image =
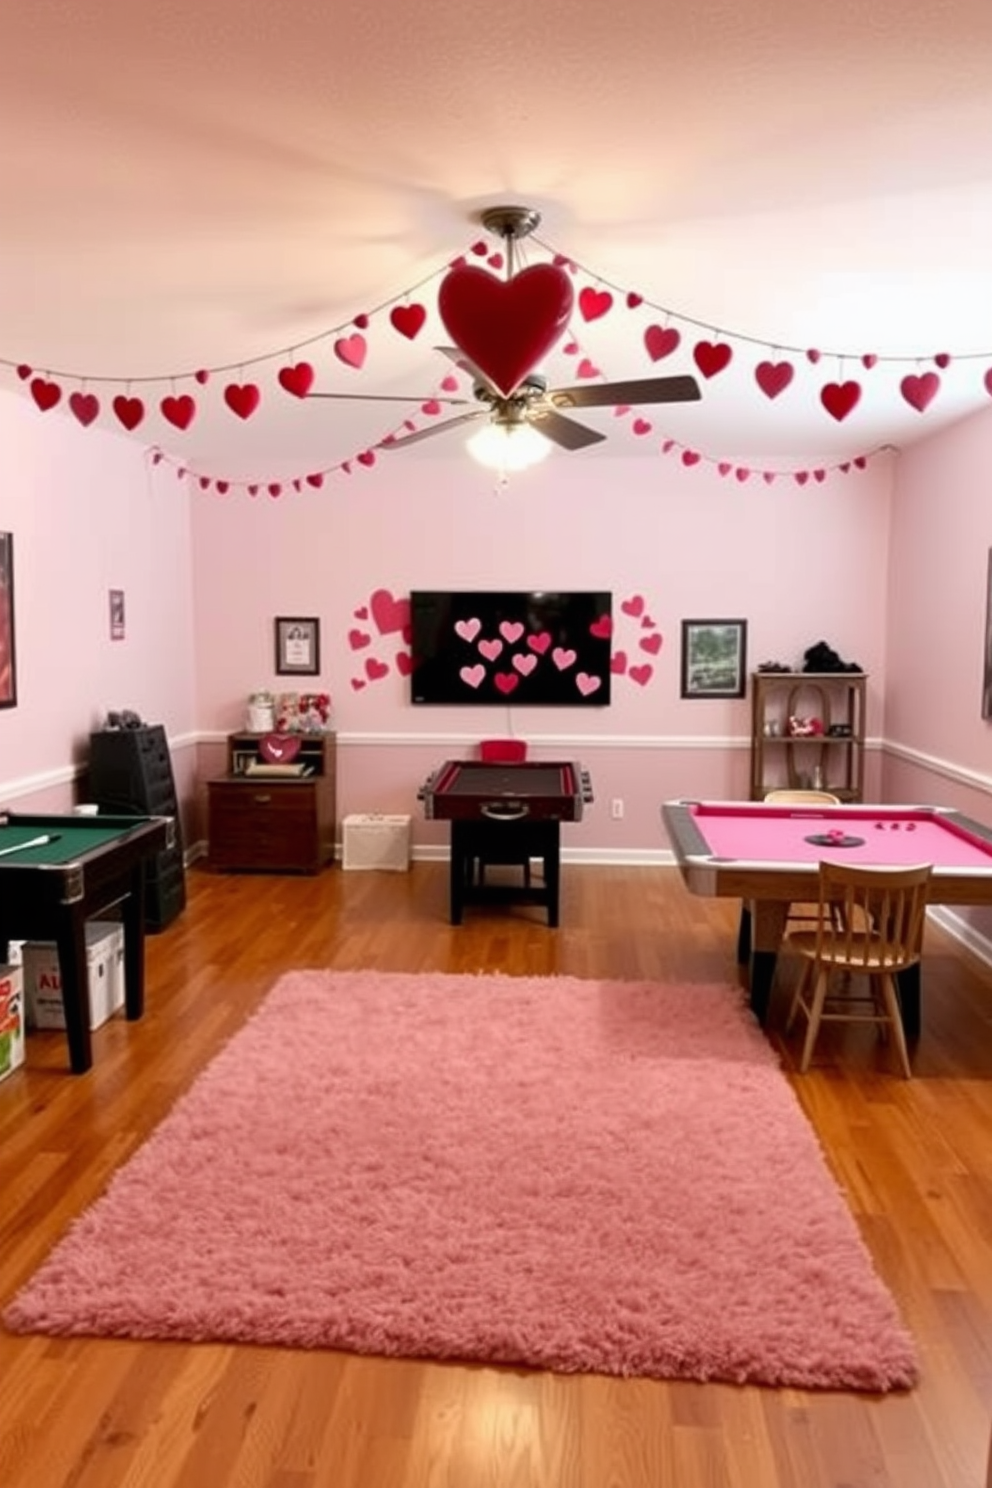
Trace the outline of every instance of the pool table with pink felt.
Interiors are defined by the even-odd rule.
[[[739,961],[750,961],[750,994],[753,1011],[764,1022],[776,959],[791,903],[815,900],[819,861],[824,860],[868,866],[906,867],[926,863],[933,865],[929,902],[966,905],[992,903],[992,829],[951,809],[925,806],[877,805],[800,806],[759,802],[711,802],[683,800],[664,803],[661,813],[686,886],[697,895],[737,897],[744,903],[738,949]],[[918,1037],[920,1026],[920,981],[918,967],[899,980],[907,1034]]]

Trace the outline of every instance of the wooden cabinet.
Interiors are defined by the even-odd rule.
[[[334,858],[336,832],[336,742],[334,734],[304,735],[294,764],[302,765],[306,773],[298,775],[248,773],[251,767],[263,764],[258,747],[265,735],[244,732],[228,736],[228,773],[207,783],[208,807],[209,862],[212,869],[315,873]]]
[[[859,801],[863,798],[865,733],[866,673],[754,672],[752,677],[751,799],[760,800],[772,789],[789,788],[824,789],[847,801]],[[815,733],[799,733],[791,720],[817,728]]]

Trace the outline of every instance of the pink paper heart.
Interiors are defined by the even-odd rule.
[[[356,608],[353,612],[354,618],[361,620],[367,620],[369,616],[369,611],[368,607],[363,605]]]
[[[737,467],[734,473],[737,480],[742,483],[748,480],[751,474],[751,470],[747,467]]]
[[[552,638],[550,632],[540,632],[528,636],[526,642],[527,646],[533,651],[539,655],[545,654],[551,644]]]
[[[602,687],[602,677],[580,671],[576,676],[576,685],[578,690],[583,697],[590,696]]]
[[[653,325],[647,328],[644,333],[644,343],[647,352],[652,361],[657,361],[673,353],[679,346],[681,339],[680,333],[672,327]]]
[[[100,405],[98,399],[93,393],[78,391],[71,394],[68,401],[71,412],[84,427],[93,423],[100,413]]]
[[[649,664],[645,663],[644,665],[635,665],[630,667],[629,673],[630,679],[640,686],[646,686],[653,674],[653,667]]]
[[[563,647],[555,647],[551,654],[551,658],[556,668],[560,671],[566,670],[576,662],[577,658],[577,654],[574,649]]]
[[[356,628],[352,628],[348,633],[348,641],[352,650],[362,649],[371,644],[372,637],[368,632],[362,631]]]
[[[434,399],[429,399],[421,405],[421,410],[425,415],[432,416],[436,416],[440,414],[442,410],[442,406],[438,400]]]
[[[573,287],[566,273],[552,264],[534,264],[506,281],[500,280],[481,268],[470,266],[450,270],[441,283],[438,295],[438,310],[445,327],[459,349],[480,368],[501,393],[508,396],[560,338],[566,328],[573,304]]]
[[[794,472],[794,478],[797,483],[804,486],[809,480],[809,472],[805,470]]]
[[[681,459],[683,464],[688,467],[693,466],[701,461],[701,455],[697,452],[690,449],[684,449],[681,455]]]
[[[775,398],[790,385],[793,379],[794,371],[792,364],[784,361],[776,363],[762,360],[755,369],[755,379],[761,391],[770,399]]]
[[[662,646],[662,635],[657,631],[643,637],[639,641],[639,649],[653,655],[657,655],[660,651]]]
[[[837,421],[841,421],[849,415],[857,405],[861,396],[861,387],[855,380],[849,380],[843,384],[831,383],[824,385],[820,393],[820,400],[823,406]]]
[[[277,375],[278,384],[286,391],[297,397],[302,398],[306,397],[314,381],[314,369],[310,363],[304,361],[293,365],[286,366],[280,369]]]
[[[643,629],[652,629],[656,628],[655,623],[650,615],[645,614],[641,619],[641,625]]]
[[[333,348],[336,356],[345,364],[355,369],[361,369],[364,365],[367,353],[367,342],[362,334],[354,333],[352,335],[336,340]]]
[[[498,252],[494,252],[488,256],[486,261],[489,266],[498,270],[502,269],[504,265],[504,259],[502,253]]]
[[[372,467],[376,461],[376,453],[372,450],[366,450],[361,452],[357,456],[357,460],[359,464],[366,468]]]
[[[807,360],[812,364],[817,364],[821,358],[821,353],[818,349],[812,348],[806,351]]]
[[[727,461],[719,461],[717,465],[718,472],[722,476],[728,475],[732,469],[732,463]]]
[[[230,384],[224,388],[223,396],[226,404],[236,415],[245,420],[251,417],[259,406],[261,395],[258,386],[252,383],[240,384]]]
[[[380,680],[386,676],[389,670],[388,665],[380,661],[374,657],[368,657],[365,662],[365,671],[367,676],[370,681],[375,681]]]
[[[196,413],[196,403],[188,393],[176,396],[168,395],[160,401],[160,412],[165,419],[175,427],[181,430],[186,430],[192,422]]]
[[[878,358],[876,354],[864,354],[861,358],[862,365],[867,369],[870,370],[877,364]]]
[[[630,598],[621,602],[621,609],[623,613],[633,618],[637,618],[643,613],[645,602],[641,595],[635,595]]]
[[[728,343],[699,341],[693,349],[693,359],[703,376],[711,378],[726,368],[732,358],[732,349]]]
[[[584,379],[593,378],[599,375],[599,370],[591,360],[584,358],[580,362],[577,368],[577,376]]]
[[[390,314],[390,322],[397,331],[408,339],[413,340],[422,328],[426,321],[427,313],[423,305],[416,303],[394,307]]]
[[[940,390],[941,380],[937,372],[927,372],[918,376],[911,374],[903,378],[900,384],[900,391],[905,401],[918,412],[923,413]]]
[[[450,374],[443,378],[440,386],[443,391],[448,392],[456,392],[459,387],[458,379],[454,375]]]
[[[468,619],[456,621],[454,627],[456,635],[467,643],[471,643],[482,629],[482,621],[477,617],[472,617]]]
[[[945,369],[950,365],[952,358],[950,354],[942,352],[934,355],[934,359],[935,365],[941,369]]]
[[[515,621],[502,621],[499,626],[500,635],[511,645],[515,643],[523,635],[524,627],[522,623]]]
[[[589,322],[602,317],[611,309],[613,302],[613,296],[606,290],[601,291],[588,286],[579,293],[579,309],[583,319]]]
[[[351,687],[357,692],[365,688],[366,684],[365,679],[359,678],[350,678]]]
[[[517,653],[512,656],[512,664],[517,671],[523,676],[528,676],[536,668],[539,663],[538,657],[532,653],[528,654]]]
[[[503,641],[498,638],[484,638],[479,642],[478,649],[481,655],[489,662],[495,662],[504,649]]]
[[[472,666],[465,666],[460,669],[459,676],[471,689],[477,689],[485,678],[486,670],[482,663],[478,663]]]

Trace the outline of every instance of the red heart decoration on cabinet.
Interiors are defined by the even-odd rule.
[[[728,365],[732,358],[732,349],[727,343],[713,343],[701,340],[693,349],[693,357],[699,370],[705,377],[709,378],[716,375]]]
[[[794,377],[794,368],[789,362],[773,363],[769,361],[762,361],[755,369],[755,379],[761,391],[770,399],[774,398],[788,387]]]
[[[259,388],[252,383],[242,385],[232,384],[225,387],[223,395],[225,403],[236,415],[243,419],[247,419],[255,412],[259,405],[261,396]]]
[[[441,283],[438,298],[438,308],[442,321],[458,348],[477,365],[502,394],[508,397],[564,333],[573,305],[573,287],[564,271],[550,264],[535,264],[504,282],[478,267],[466,266],[450,270]]]
[[[118,394],[113,400],[113,410],[119,421],[126,430],[133,431],[142,421],[145,415],[145,408],[141,399]]]
[[[861,394],[861,387],[856,381],[850,380],[842,384],[833,383],[826,384],[821,390],[820,399],[823,406],[837,421],[841,421],[849,415],[859,402]]]
[[[83,426],[90,426],[99,415],[100,407],[98,398],[93,393],[75,392],[70,395],[69,406],[72,413]]]
[[[390,314],[390,322],[397,331],[408,339],[413,340],[422,328],[426,320],[426,310],[422,305],[415,303],[408,305],[395,307]]]
[[[918,412],[923,413],[940,390],[941,380],[936,372],[928,372],[918,376],[910,374],[903,378],[900,384],[900,391],[905,401]]]
[[[181,430],[187,430],[196,414],[196,405],[193,398],[187,394],[177,396],[167,396],[161,400],[160,409],[163,417],[171,424]]]
[[[284,390],[300,398],[306,397],[314,381],[314,368],[306,361],[281,368],[278,374],[278,382]]]
[[[584,319],[588,322],[601,317],[607,313],[612,306],[613,296],[607,291],[599,291],[590,287],[586,287],[579,294],[579,309]]]
[[[649,356],[654,362],[676,351],[681,340],[680,334],[675,328],[652,325],[647,328],[644,333],[644,345]]]

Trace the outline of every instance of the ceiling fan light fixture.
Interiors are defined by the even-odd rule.
[[[476,461],[485,467],[504,474],[522,471],[540,462],[550,453],[551,443],[527,422],[489,422],[467,441],[467,449]]]

